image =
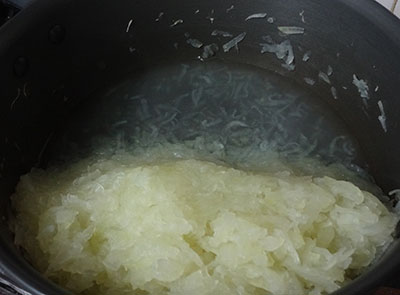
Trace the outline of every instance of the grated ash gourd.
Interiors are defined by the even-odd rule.
[[[22,177],[12,198],[13,206],[17,213],[14,223],[17,244],[25,248],[33,264],[50,279],[79,294],[169,294],[173,295],[250,294],[323,294],[334,291],[350,279],[347,274],[357,274],[372,262],[377,252],[391,242],[397,217],[386,209],[377,198],[348,182],[325,177],[297,176],[289,172],[269,173],[241,170],[202,160],[169,158],[151,160],[125,153],[111,157],[86,159],[63,168],[33,171]]]

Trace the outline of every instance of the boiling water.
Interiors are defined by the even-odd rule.
[[[341,163],[351,168],[362,159],[356,143],[347,131],[345,126],[333,112],[317,98],[297,85],[290,83],[280,76],[250,66],[195,62],[190,64],[163,66],[130,77],[118,85],[95,94],[71,117],[56,146],[57,154],[83,154],[108,150],[144,148],[164,143],[187,143],[215,159],[236,164],[245,163],[252,159],[259,165],[268,165],[270,156],[265,156],[272,151],[284,159],[305,158],[318,158],[327,163]]]

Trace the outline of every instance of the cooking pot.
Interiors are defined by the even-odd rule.
[[[0,261],[1,285],[17,286],[20,293],[37,295],[72,294],[44,278],[23,259],[21,251],[14,246],[12,234],[7,226],[8,200],[20,176],[35,166],[43,165],[52,135],[61,129],[73,112],[93,93],[102,87],[114,85],[119,79],[133,72],[144,71],[165,62],[172,63],[202,59],[201,50],[187,43],[187,31],[206,44],[219,43],[220,50],[206,57],[226,63],[252,65],[259,69],[271,71],[305,88],[330,108],[342,120],[358,143],[365,159],[363,166],[386,193],[400,187],[400,103],[398,98],[400,90],[400,21],[373,0],[204,0],[198,1],[158,0],[42,0],[31,3],[11,0],[15,11],[23,9],[0,28],[0,113],[0,188],[1,198]],[[400,246],[397,239],[377,263],[354,281],[334,294],[366,294],[400,268]],[[283,37],[277,26],[304,27],[304,32],[286,32],[294,51],[296,69],[288,69],[275,54],[261,54],[259,44],[264,42],[262,36],[269,35],[273,38]],[[230,50],[222,50],[222,43],[209,33],[216,29],[231,32],[233,37],[246,33],[246,37]],[[300,62],[305,52],[311,52],[312,56],[307,62]],[[335,71],[326,82],[326,68],[330,67]],[[305,83],[305,77],[313,77],[315,83]],[[257,13],[256,22],[245,19]],[[364,81],[368,86],[368,95],[365,88]],[[272,17],[269,21],[260,19]]]

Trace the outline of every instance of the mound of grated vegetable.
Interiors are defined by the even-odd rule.
[[[392,235],[397,219],[376,197],[348,182],[326,177],[297,176],[290,172],[268,173],[237,169],[203,160],[170,158],[146,163],[133,155],[121,154],[112,157],[79,161],[66,167],[34,171],[22,177],[12,198],[13,207],[16,213],[14,224],[16,243],[25,249],[32,263],[50,279],[79,294],[168,294],[172,295],[255,294],[323,294],[336,290],[369,265],[378,253],[392,241]]]

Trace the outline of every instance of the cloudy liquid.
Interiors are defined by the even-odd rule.
[[[269,162],[262,159],[262,155],[272,151],[287,159],[300,158],[316,158],[326,163],[340,163],[349,168],[364,164],[357,143],[353,139],[340,119],[331,109],[306,90],[272,73],[250,66],[226,64],[217,62],[194,62],[159,67],[127,78],[122,82],[110,88],[100,90],[87,100],[72,115],[52,146],[53,154],[60,156],[84,154],[107,150],[144,148],[163,143],[198,142],[197,146],[206,153],[213,153],[217,159],[227,162],[245,162],[256,154],[260,164]]]

